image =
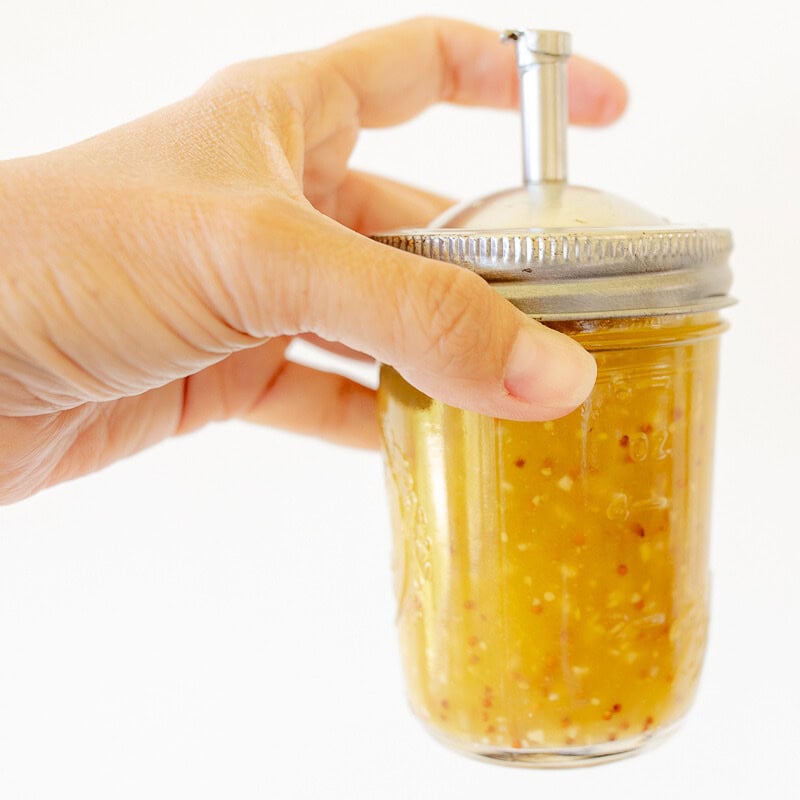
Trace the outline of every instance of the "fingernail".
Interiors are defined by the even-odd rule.
[[[521,327],[507,361],[504,382],[506,390],[514,397],[525,402],[550,408],[563,409],[573,409],[582,403],[591,391],[596,377],[596,364],[594,358],[576,342],[538,323],[528,322]]]

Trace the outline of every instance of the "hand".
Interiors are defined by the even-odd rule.
[[[452,202],[385,179],[348,170],[347,163],[361,127],[391,127],[438,101],[511,108],[518,102],[513,49],[502,46],[494,32],[454,21],[418,20],[356,36],[322,50],[238,64],[217,75],[194,96],[133,123],[54,153],[0,164],[0,502],[19,500],[50,484],[91,471],[171,435],[192,430],[212,420],[240,417],[353,445],[376,445],[375,393],[352,382],[287,361],[284,353],[293,336],[309,333],[394,366],[419,389],[453,405],[512,419],[544,419],[566,414],[582,401],[594,383],[594,361],[574,342],[526,318],[470,271],[388,248],[361,235],[372,231],[425,224]],[[570,63],[570,114],[572,122],[601,125],[620,115],[626,100],[621,82],[602,68],[576,58]]]

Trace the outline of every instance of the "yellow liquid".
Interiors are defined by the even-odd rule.
[[[607,746],[624,750],[625,739],[638,745],[685,714],[696,687],[704,654],[708,616],[708,527],[719,332],[724,328],[715,314],[555,324],[595,353],[599,382],[585,405],[563,419],[542,423],[509,422],[463,411],[428,399],[388,367],[382,371],[379,405],[395,539],[395,570],[399,631],[410,700],[417,715],[451,744],[467,750],[519,752]]]

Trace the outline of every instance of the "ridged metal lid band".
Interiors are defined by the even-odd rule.
[[[573,279],[579,275],[618,273],[638,274],[644,272],[694,267],[704,263],[710,267],[727,259],[732,249],[732,236],[727,229],[665,229],[590,230],[533,232],[414,229],[373,235],[374,240],[423,256],[464,266],[491,280],[531,280],[534,275]]]
[[[635,316],[724,307],[734,302],[728,296],[733,277],[727,262],[732,248],[731,233],[724,229],[666,229],[549,231],[545,232],[412,230],[376,235],[378,241],[415,254],[463,266],[481,275],[517,307],[529,314],[544,319],[609,316]]]

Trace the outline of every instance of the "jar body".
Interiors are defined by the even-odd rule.
[[[553,324],[587,346],[598,362],[597,386],[582,407],[563,419],[536,423],[504,421],[449,407],[418,392],[387,366],[382,369],[379,406],[395,544],[395,575],[401,649],[412,708],[435,735],[462,752],[535,767],[578,763],[629,754],[673,727],[685,713],[695,692],[705,649],[709,601],[708,544],[719,332],[724,328],[716,312],[703,314]]]

